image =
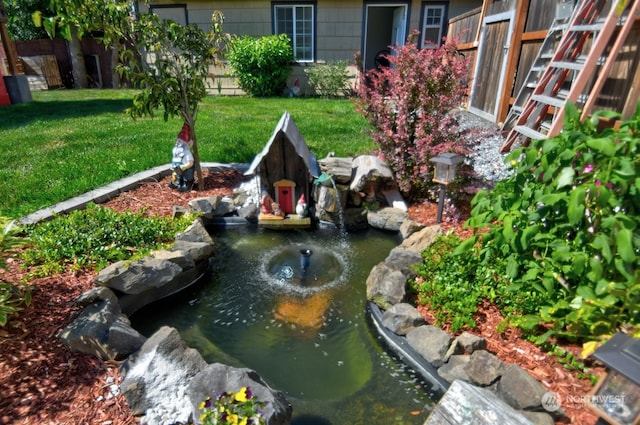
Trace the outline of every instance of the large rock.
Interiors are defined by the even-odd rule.
[[[378,263],[371,271],[366,281],[366,290],[367,300],[373,302],[381,308],[385,310],[398,303],[402,302],[406,293],[406,278],[401,271],[392,268],[385,263]]]
[[[185,251],[193,258],[196,263],[202,262],[206,260],[212,256],[215,252],[214,246],[208,243],[204,242],[196,242],[181,240],[176,240],[170,249],[177,251]]]
[[[432,225],[424,228],[412,234],[401,243],[400,247],[416,252],[421,253],[434,243],[435,239],[443,233],[440,225]]]
[[[406,303],[399,303],[394,305],[383,313],[382,319],[382,323],[386,328],[399,335],[404,335],[415,328],[425,324],[425,320],[417,309],[413,305]]]
[[[196,242],[200,242],[209,244],[214,246],[214,241],[206,229],[204,224],[202,218],[198,218],[189,226],[182,232],[176,235],[175,239],[179,241]]]
[[[353,168],[352,168],[353,159],[348,157],[330,157],[318,160],[319,167],[322,173],[332,176],[335,182],[341,184],[347,184],[351,181]]]
[[[385,261],[386,264],[393,268],[399,269],[408,280],[416,277],[416,272],[413,270],[413,266],[418,265],[423,263],[423,258],[419,252],[412,251],[401,247],[395,247],[390,252]]]
[[[399,231],[402,224],[408,217],[408,213],[398,208],[386,207],[376,211],[369,211],[367,215],[367,221],[371,227],[388,231]]]
[[[104,360],[121,360],[139,349],[147,339],[130,326],[128,318],[122,314],[114,293],[106,288],[95,288],[81,295],[77,301],[77,305],[85,306],[76,319],[58,333],[60,339],[71,351],[95,355]]]
[[[498,384],[498,390],[503,399],[512,406],[517,409],[524,410],[543,410],[542,405],[542,398],[548,391],[527,372],[517,365],[513,364],[505,365],[504,372]]]
[[[350,186],[350,190],[357,192],[363,191],[370,182],[389,182],[393,181],[393,174],[391,170],[385,162],[376,156],[370,155],[362,155],[354,158],[352,165],[354,171]]]
[[[104,286],[118,291],[125,294],[140,294],[150,289],[160,287],[170,282],[184,270],[173,261],[148,257],[145,258],[134,261],[120,261],[110,265],[103,269],[94,279],[94,285],[99,286]]]
[[[505,365],[496,355],[484,350],[479,350],[471,354],[469,362],[466,366],[465,369],[471,383],[475,385],[484,386],[488,386],[496,382],[503,374],[505,370]]]
[[[143,422],[150,425],[162,425],[180,422],[187,423],[191,418],[194,407],[191,403],[186,390],[192,378],[205,369],[207,363],[197,351],[186,346],[176,329],[168,327],[162,327],[148,339],[138,352],[132,355],[122,364],[121,369],[124,379],[120,387],[129,407],[134,415],[145,415]]]
[[[282,392],[271,389],[255,371],[245,368],[235,368],[218,363],[214,363],[207,366],[200,372],[192,378],[188,386],[187,393],[192,406],[197,406],[193,413],[193,417],[198,418],[201,412],[197,409],[200,403],[208,397],[215,401],[216,396],[224,392],[235,393],[244,387],[248,387],[256,401],[266,403],[265,409],[261,409],[266,425],[287,425],[291,422],[292,407]]]
[[[445,356],[453,339],[448,333],[432,325],[424,325],[414,329],[407,333],[406,338],[410,346],[425,358],[433,367],[437,368],[441,367],[444,363]]]
[[[438,375],[450,383],[454,382],[456,380],[460,380],[467,381],[469,380],[468,376],[465,371],[465,368],[468,363],[471,357],[467,355],[452,355],[445,364],[440,367],[437,371]]]

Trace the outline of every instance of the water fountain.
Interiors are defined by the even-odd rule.
[[[150,334],[163,325],[175,326],[189,345],[198,349],[208,362],[220,362],[234,366],[254,369],[273,387],[285,392],[293,407],[293,425],[329,424],[422,424],[433,404],[429,387],[383,348],[377,334],[367,322],[365,284],[369,272],[398,242],[397,235],[375,230],[351,234],[346,238],[336,229],[319,228],[313,231],[276,231],[254,227],[215,230],[215,239],[224,246],[223,254],[214,261],[211,279],[196,291],[186,294],[181,303],[174,299],[164,308],[152,307],[131,317],[135,327],[145,334]]]

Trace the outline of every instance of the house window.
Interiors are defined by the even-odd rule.
[[[284,3],[273,4],[274,30],[274,34],[287,34],[292,41],[294,57],[300,62],[310,62],[314,61],[315,22],[314,13],[314,4]]]
[[[436,48],[440,45],[445,34],[446,22],[446,4],[435,4],[431,3],[423,6],[422,33],[422,46],[425,48]]]

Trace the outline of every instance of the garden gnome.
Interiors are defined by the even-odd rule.
[[[296,206],[296,214],[301,217],[306,217],[308,210],[307,205],[304,194],[303,193],[300,197]]]
[[[190,136],[190,131],[187,123],[184,124],[178,136],[172,151],[172,160],[171,165],[172,179],[169,185],[170,188],[179,190],[181,192],[186,192],[192,189],[194,182],[194,158],[191,149],[193,142]]]

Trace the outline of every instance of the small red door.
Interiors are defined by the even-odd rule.
[[[289,214],[294,212],[293,206],[292,191],[292,187],[288,186],[277,186],[278,193],[278,197],[281,210],[286,213]]]

